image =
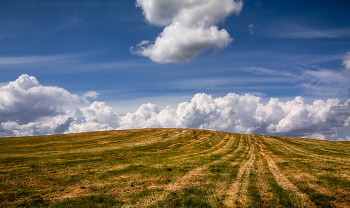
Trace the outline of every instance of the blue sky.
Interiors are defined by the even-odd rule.
[[[222,43],[214,42],[210,46],[204,45],[194,57],[185,57],[186,61],[174,56],[166,59],[157,54],[158,62],[142,54],[143,50],[138,44],[145,40],[151,41],[146,47],[150,47],[165,28],[170,28],[178,21],[183,24],[181,17],[162,14],[161,18],[147,19],[147,8],[141,5],[148,0],[138,2],[129,0],[107,1],[94,1],[6,0],[0,2],[0,85],[4,86],[25,74],[35,77],[42,86],[56,86],[78,96],[82,96],[90,90],[100,94],[94,98],[89,97],[89,102],[81,102],[75,105],[83,108],[90,105],[94,100],[105,103],[121,116],[134,112],[143,104],[152,103],[162,110],[168,105],[175,107],[182,102],[190,102],[196,93],[204,93],[215,98],[222,97],[230,93],[241,95],[247,93],[262,98],[261,103],[266,105],[271,97],[276,98],[285,103],[301,95],[309,105],[315,100],[337,99],[341,102],[349,99],[350,79],[350,64],[346,64],[347,54],[350,50],[350,1],[266,1],[247,0],[223,17],[215,19],[214,23],[205,23],[204,28],[215,26],[220,31],[226,30],[231,40],[226,37]],[[340,138],[350,137],[349,126],[336,127]],[[202,26],[186,25],[190,30]],[[166,17],[171,19],[166,23],[159,23]],[[182,39],[189,37],[186,32]],[[157,12],[149,14],[157,16]],[[169,63],[165,60],[175,60]],[[348,111],[341,113],[348,115]],[[87,116],[80,116],[82,120]],[[217,49],[211,50],[220,44]]]

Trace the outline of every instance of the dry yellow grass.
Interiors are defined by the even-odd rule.
[[[188,129],[135,129],[133,130],[114,131],[32,137],[10,138],[0,138],[0,207],[84,207],[88,206],[93,207],[350,207],[350,142],[329,142],[307,139],[238,134]]]

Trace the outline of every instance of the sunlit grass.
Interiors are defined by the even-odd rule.
[[[33,137],[9,138],[0,138],[0,207],[346,207],[350,207],[350,142],[330,142],[306,139],[235,134],[200,130],[180,129],[143,129],[135,130],[112,131]]]

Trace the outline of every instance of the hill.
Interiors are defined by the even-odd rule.
[[[179,129],[141,129],[139,130],[128,130],[14,138],[0,138],[0,207],[350,207],[350,142],[333,142],[295,138],[227,133],[201,130]]]

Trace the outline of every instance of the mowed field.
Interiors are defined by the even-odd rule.
[[[141,129],[139,130],[128,130],[16,138],[0,138],[0,207],[350,207],[350,142],[332,142],[295,138],[227,133],[201,130],[179,129]]]

